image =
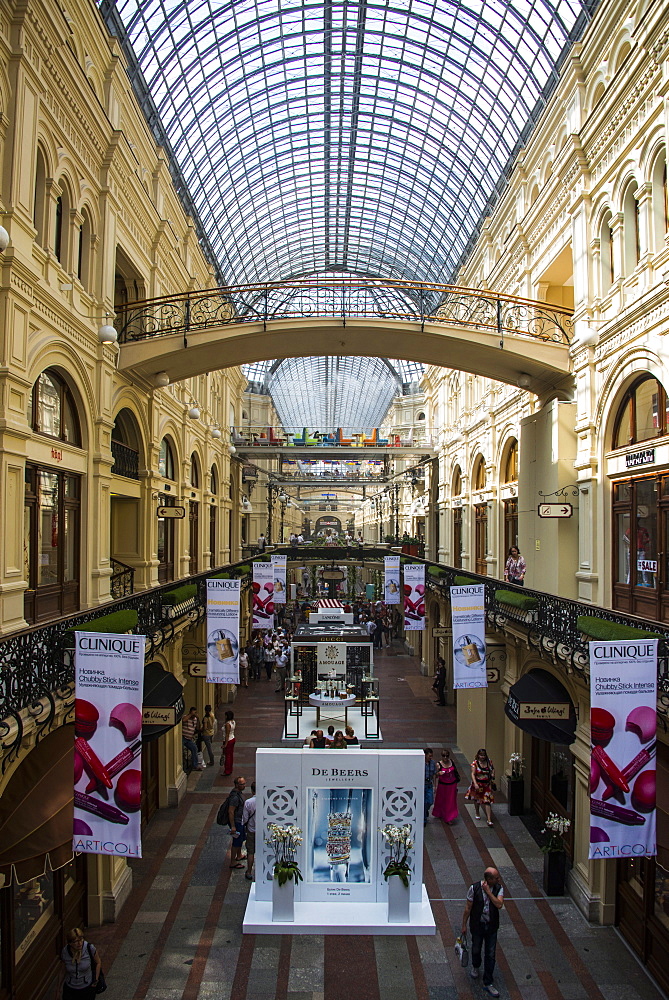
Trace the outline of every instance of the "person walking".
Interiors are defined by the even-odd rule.
[[[483,988],[490,996],[497,997],[501,996],[493,983],[499,915],[504,903],[504,893],[498,870],[489,866],[484,873],[483,879],[472,884],[469,888],[462,920],[462,935],[466,934],[468,921],[471,935],[471,978],[475,979],[479,977],[483,950]]]
[[[289,661],[289,652],[288,647],[284,646],[280,650],[276,657],[275,664],[276,664],[277,682],[278,686],[274,693],[276,693],[285,691],[285,687],[287,672]]]
[[[261,676],[262,669],[264,662],[264,647],[260,638],[256,638],[249,651],[249,655],[251,675],[255,681],[259,681]]]
[[[259,553],[264,553],[266,549],[267,543],[264,533],[261,533],[258,539],[257,546]]]
[[[439,656],[437,660],[437,670],[433,687],[437,697],[435,704],[442,706],[446,706],[445,695],[446,673],[446,667],[444,658]]]
[[[476,819],[480,819],[480,808],[482,804],[486,814],[488,827],[493,827],[491,806],[494,802],[494,782],[495,770],[492,762],[484,748],[480,748],[471,764],[471,783],[465,795],[466,801],[474,801]]]
[[[425,762],[424,808],[424,825],[427,824],[430,808],[434,801],[434,783],[437,770],[436,764],[433,759],[433,750],[430,748],[424,748]]]
[[[97,950],[94,945],[85,940],[83,932],[80,928],[72,928],[66,935],[67,942],[60,955],[63,966],[63,973],[62,1000],[94,1000],[101,969],[101,963]]]
[[[276,652],[273,646],[272,641],[269,644],[265,646],[264,653],[264,665],[266,673],[266,679],[270,681],[276,660]]]
[[[220,764],[224,766],[223,775],[230,775],[232,771],[234,759],[234,750],[236,739],[235,733],[236,727],[233,710],[229,710],[225,712],[224,738]]]
[[[242,819],[244,804],[243,792],[246,786],[246,779],[242,776],[238,776],[234,781],[234,787],[228,798],[228,822],[232,838],[230,869],[241,869],[245,867],[242,860],[242,850],[245,837]]]
[[[216,735],[218,726],[216,718],[213,714],[211,705],[206,705],[200,731],[202,743],[204,744],[208,752],[209,762],[209,766],[214,766],[215,761],[212,746],[212,741]]]
[[[199,766],[198,759],[198,750],[196,742],[200,728],[197,712],[195,707],[191,707],[188,713],[182,720],[182,739],[183,745],[191,752],[192,765],[192,769],[202,771],[205,767]]]
[[[251,784],[251,795],[244,803],[242,815],[242,823],[245,833],[246,846],[247,856],[246,860],[247,870],[245,874],[245,879],[253,881],[253,868],[255,852],[256,818],[256,785],[253,781]]]
[[[524,579],[526,571],[526,563],[517,546],[511,546],[509,550],[507,559],[505,564],[504,577],[505,581],[517,585],[524,586]]]
[[[248,688],[249,672],[249,657],[247,648],[245,647],[240,653],[239,657],[240,679],[240,686]]]
[[[435,799],[432,811],[433,816],[442,819],[450,825],[458,818],[457,792],[460,776],[450,753],[450,749],[443,749],[437,766]]]

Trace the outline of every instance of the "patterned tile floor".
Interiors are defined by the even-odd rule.
[[[470,807],[461,802],[461,819],[451,828],[432,818],[426,827],[424,876],[438,928],[435,937],[243,935],[241,928],[249,884],[242,870],[229,870],[229,835],[214,823],[217,809],[230,785],[216,767],[189,776],[189,791],[178,809],[161,811],[151,823],[145,837],[143,860],[133,862],[133,891],[117,923],[97,929],[90,935],[101,949],[110,987],[108,996],[122,1000],[398,1000],[470,1000],[487,995],[455,961],[453,946],[459,929],[466,888],[491,861],[503,875],[507,898],[498,939],[496,981],[502,997],[522,1000],[659,1000],[660,994],[614,929],[589,926],[569,899],[546,898],[541,890],[542,855],[520,819],[507,816],[504,804],[497,804],[494,828],[475,822]],[[376,661],[381,682],[384,747],[455,745],[454,710],[435,706],[429,683],[420,676],[418,661],[397,649],[386,650]],[[280,696],[274,693],[274,683],[263,680],[239,691],[234,707],[237,725],[235,772],[253,779],[255,748],[278,745],[283,719]]]

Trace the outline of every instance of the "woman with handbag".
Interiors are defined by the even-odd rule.
[[[480,808],[483,804],[489,828],[493,826],[491,806],[495,802],[493,793],[496,789],[494,778],[495,772],[493,764],[485,748],[480,748],[471,764],[471,783],[465,795],[465,800],[474,802],[476,820],[480,818]]]
[[[436,792],[432,815],[443,820],[450,825],[458,819],[457,788],[460,777],[454,762],[451,758],[450,749],[443,749],[437,766],[436,785]]]
[[[62,949],[61,958],[64,968],[64,978],[62,990],[62,1000],[93,1000],[97,993],[105,991],[106,986],[99,956],[96,947],[85,940],[83,932],[80,928],[73,928],[66,934],[67,945]]]

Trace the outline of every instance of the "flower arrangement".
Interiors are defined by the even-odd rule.
[[[548,840],[541,848],[542,852],[547,853],[563,850],[564,846],[563,841],[563,837],[572,824],[570,820],[555,813],[551,812],[545,822],[545,825],[541,832],[548,835]]]
[[[398,876],[406,887],[409,887],[410,867],[407,859],[409,850],[413,848],[414,842],[411,836],[411,828],[408,824],[401,827],[389,824],[379,830],[390,851],[390,856],[384,872],[384,878],[386,882],[390,876]]]
[[[511,769],[511,780],[518,780],[522,778],[525,765],[524,759],[520,753],[515,752],[510,755],[509,762]]]
[[[275,858],[273,874],[279,885],[283,886],[289,879],[293,879],[296,883],[304,878],[297,864],[296,857],[297,847],[302,844],[302,832],[299,827],[292,825],[284,827],[270,822],[268,826],[268,835],[265,840],[266,844],[271,847]]]

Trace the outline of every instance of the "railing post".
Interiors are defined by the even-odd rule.
[[[191,311],[190,307],[191,303],[190,296],[190,292],[185,300],[184,321],[184,329],[186,333],[190,331],[190,319]]]
[[[500,340],[499,341],[500,350],[504,348],[504,341],[502,321],[502,312],[501,301],[499,297],[497,297],[496,308],[497,329]]]

